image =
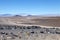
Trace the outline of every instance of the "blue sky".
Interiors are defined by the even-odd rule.
[[[0,14],[17,14],[26,15],[30,14],[35,15],[60,15],[60,0],[0,0]]]

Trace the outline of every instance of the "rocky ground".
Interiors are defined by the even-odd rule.
[[[15,26],[11,25],[0,25],[0,40],[60,40],[59,36],[60,38],[60,28],[46,28],[38,26],[26,26],[28,27],[24,26],[19,26],[13,25]]]
[[[0,17],[0,40],[60,40],[60,17],[48,17],[34,16],[13,16],[11,17]]]

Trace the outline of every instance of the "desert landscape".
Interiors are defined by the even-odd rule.
[[[48,17],[36,16],[13,16],[11,17],[0,17],[0,24],[4,24],[13,25],[37,25],[42,26],[40,25],[44,26],[48,26],[59,27],[60,25],[60,17],[56,16],[58,17],[53,16],[55,17]]]
[[[60,0],[0,0],[0,40],[60,40]]]
[[[9,17],[0,17],[0,40],[60,40],[60,37],[59,39],[60,35],[60,17],[49,17],[35,16],[13,16]]]

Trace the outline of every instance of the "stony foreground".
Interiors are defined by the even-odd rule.
[[[29,27],[21,26],[14,26],[4,25],[0,25],[0,40],[60,40],[60,28],[42,28],[38,26],[27,26]]]

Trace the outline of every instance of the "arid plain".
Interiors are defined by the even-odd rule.
[[[10,17],[0,17],[0,40],[60,40],[59,36],[60,38],[60,17],[48,17],[44,16],[46,17],[38,16],[14,16]],[[32,27],[32,28],[29,27],[33,26]],[[19,28],[22,27],[24,28]],[[8,25],[8,26],[7,27],[7,25]],[[12,26],[11,27],[11,25],[12,25]],[[17,26],[17,27],[16,28],[16,26]],[[37,27],[36,28],[36,26],[37,26]],[[34,27],[34,28],[33,29],[33,27]],[[51,29],[51,27],[52,27],[52,28]],[[56,28],[55,29],[55,27],[56,27]]]
[[[0,24],[4,24],[13,25],[39,25],[46,26],[50,26],[59,27],[60,25],[60,17],[47,17],[35,16],[14,16],[12,17],[0,17]]]

